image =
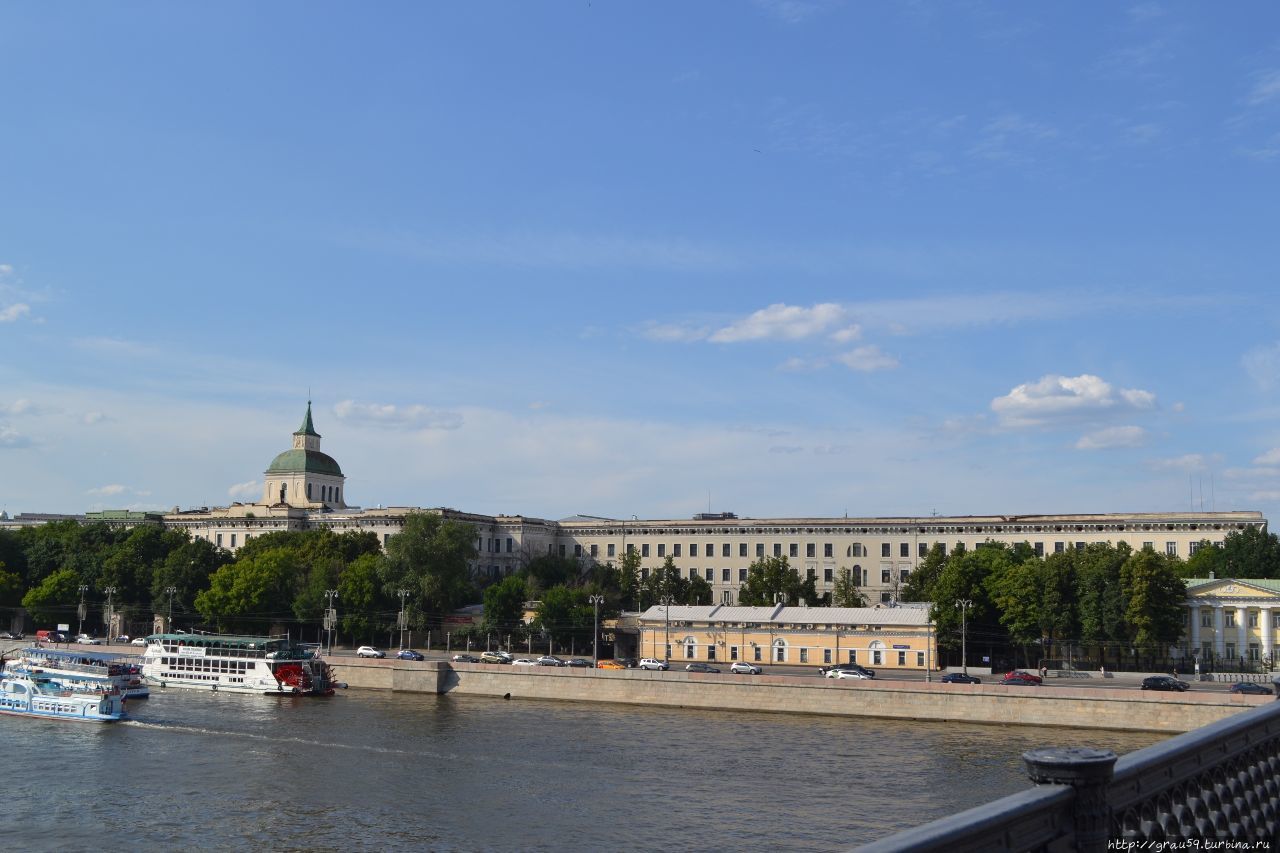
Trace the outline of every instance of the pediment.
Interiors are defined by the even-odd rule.
[[[1251,599],[1280,601],[1280,593],[1260,587],[1238,579],[1221,579],[1195,588],[1189,592],[1189,597],[1194,600],[1203,598],[1212,599],[1228,598],[1233,599]]]

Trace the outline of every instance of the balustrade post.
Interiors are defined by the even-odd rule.
[[[1025,752],[1022,757],[1027,766],[1029,776],[1035,784],[1062,784],[1072,786],[1075,790],[1073,821],[1076,851],[1106,851],[1111,821],[1111,811],[1108,799],[1108,788],[1118,756],[1112,750],[1083,747],[1042,747]]]

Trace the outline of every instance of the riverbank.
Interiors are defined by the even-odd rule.
[[[1213,692],[1155,693],[1122,688],[1027,687],[986,684],[971,685],[881,680],[856,682],[801,676],[739,675],[507,666],[442,662],[330,658],[339,679],[354,688],[406,692],[489,696],[513,699],[538,699],[799,714],[1045,726],[1173,733],[1186,732],[1268,701],[1270,697]]]

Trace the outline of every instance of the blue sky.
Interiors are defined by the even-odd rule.
[[[287,445],[311,395],[324,448],[343,464],[351,503],[453,507],[483,513],[681,517],[710,508],[756,517],[1254,509],[1275,517],[1280,506],[1280,318],[1275,299],[1280,138],[1280,11],[1274,5],[771,2],[299,3],[0,5],[0,504],[10,512],[215,505],[260,497],[262,470]]]

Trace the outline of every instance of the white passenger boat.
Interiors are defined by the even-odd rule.
[[[188,688],[215,691],[285,695],[331,695],[337,685],[333,679],[332,668],[315,656],[314,648],[292,642],[289,638],[175,633],[148,636],[141,669],[145,678],[151,686]]]
[[[6,671],[46,676],[74,690],[109,691],[116,687],[126,699],[145,698],[149,695],[149,688],[142,677],[140,657],[133,655],[88,652],[71,649],[65,651],[40,647],[29,647],[21,650],[19,658],[5,664]]]
[[[112,722],[125,717],[124,699],[118,690],[111,692],[81,692],[70,689],[51,678],[7,671],[0,681],[0,714],[81,721]]]

